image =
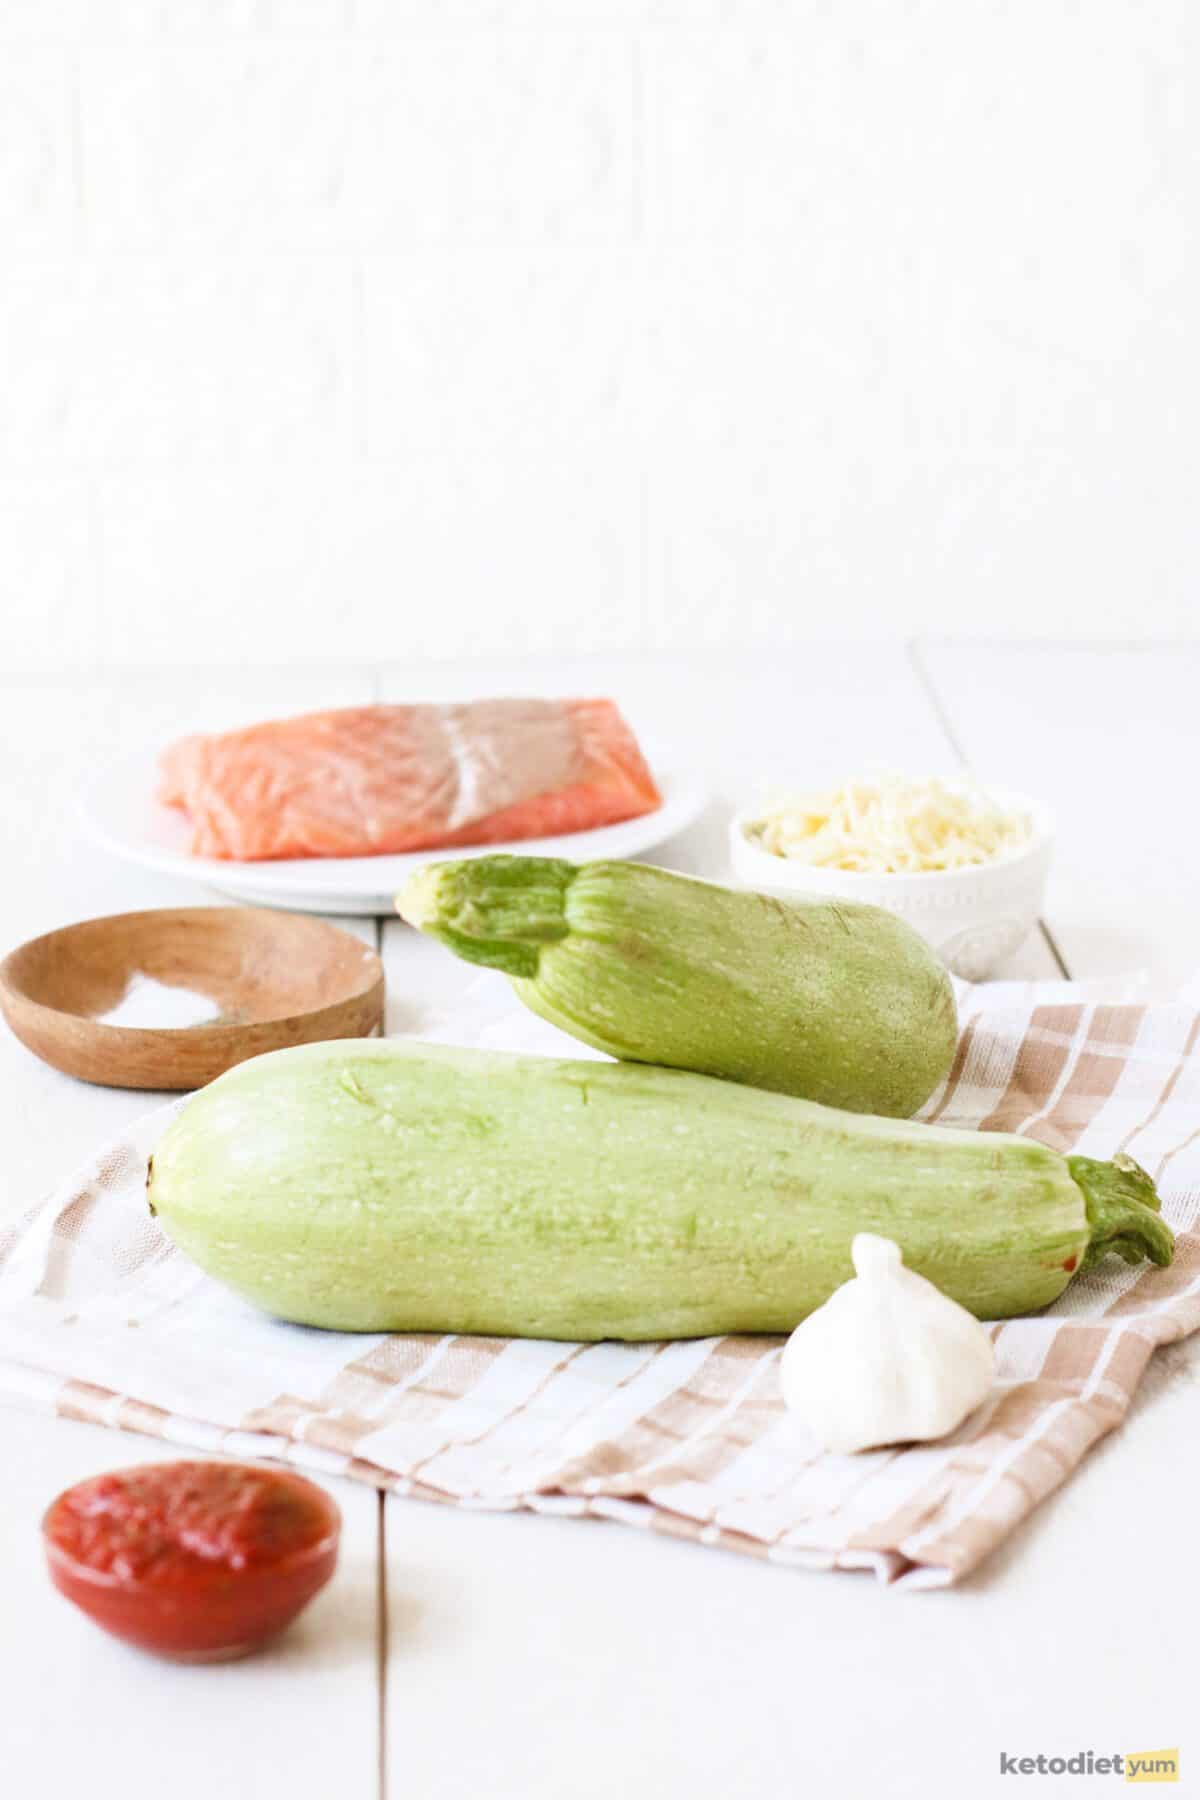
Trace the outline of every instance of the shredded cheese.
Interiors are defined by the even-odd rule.
[[[774,855],[813,866],[867,873],[918,873],[962,869],[1003,860],[1028,846],[1034,832],[1029,814],[1005,809],[973,785],[949,785],[935,778],[920,780],[896,774],[878,774],[847,781],[830,792],[782,801],[745,828],[751,841]]]

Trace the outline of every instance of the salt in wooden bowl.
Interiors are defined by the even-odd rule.
[[[103,1086],[186,1091],[203,1085],[238,1063],[269,1050],[316,1041],[367,1036],[382,1026],[385,976],[377,954],[348,933],[315,918],[248,907],[198,907],[137,912],[88,920],[33,939],[11,952],[0,965],[0,1009],[16,1036],[35,1054],[62,1072]],[[136,1019],[142,1002],[159,1015],[153,1024],[105,1022],[114,1009]],[[167,1024],[161,1016],[176,1012],[205,1022]]]

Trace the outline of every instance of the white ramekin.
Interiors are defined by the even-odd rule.
[[[1006,790],[987,789],[988,795],[1004,807],[1027,812],[1033,819],[1034,833],[1027,847],[1005,860],[960,870],[910,874],[871,874],[815,867],[777,856],[746,837],[746,827],[762,815],[762,808],[739,812],[731,824],[731,855],[734,874],[745,887],[786,899],[800,897],[854,899],[886,908],[914,927],[937,951],[952,973],[966,980],[983,980],[1020,946],[1041,915],[1053,841],[1053,824],[1045,809],[1027,797]]]

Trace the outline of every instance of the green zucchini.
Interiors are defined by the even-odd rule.
[[[791,1098],[656,1066],[549,1060],[394,1041],[319,1043],[272,1053],[241,1064],[195,1095],[168,1128],[152,1159],[148,1201],[167,1232],[203,1269],[270,1313],[303,1324],[358,1331],[446,1331],[570,1339],[643,1339],[789,1331],[851,1275],[850,1240],[862,1230],[897,1240],[907,1263],[981,1317],[1003,1317],[1044,1307],[1106,1250],[1166,1264],[1173,1248],[1150,1181],[1128,1158],[1109,1163],[1065,1157],[1028,1139],[850,1115]]]
[[[952,984],[937,956],[907,924],[882,909],[851,902],[788,902],[633,863],[583,863],[519,856],[489,856],[426,866],[413,877],[397,902],[402,915],[465,959],[507,972],[519,997],[530,1009],[584,1042],[619,1058],[692,1070],[858,1112],[907,1117],[919,1109],[950,1069],[958,1026]]]

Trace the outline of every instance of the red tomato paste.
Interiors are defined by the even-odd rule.
[[[337,1559],[340,1515],[335,1503],[316,1485],[289,1471],[222,1462],[182,1461],[143,1465],[100,1475],[66,1490],[53,1502],[42,1523],[50,1574],[57,1588],[106,1630],[142,1648],[184,1661],[220,1660],[247,1654],[288,1625],[332,1575]]]

